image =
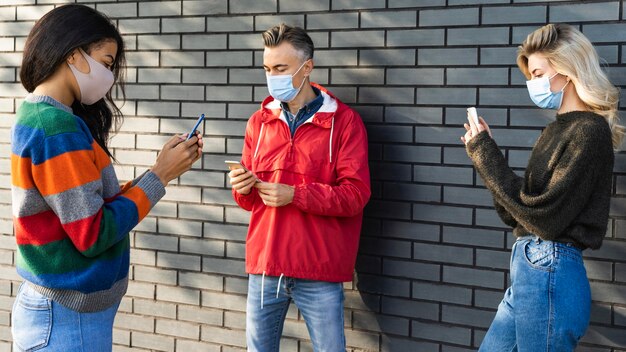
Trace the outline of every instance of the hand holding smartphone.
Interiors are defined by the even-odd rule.
[[[227,165],[229,169],[229,170],[242,169],[246,171],[250,171],[246,169],[241,162],[237,161],[225,160],[225,162]]]
[[[467,107],[468,120],[469,124],[464,124],[466,130],[466,134],[460,139],[466,144],[474,136],[483,131],[487,131],[490,137],[492,137],[492,133],[487,123],[479,118],[477,111],[475,107]],[[474,128],[470,127],[472,122],[474,123]]]
[[[201,114],[193,128],[189,133],[186,139],[187,140],[188,140],[195,135],[195,133],[200,125],[204,120],[205,119],[205,115],[203,114]]]
[[[246,168],[238,161],[225,160],[225,162],[230,170],[241,169],[245,170],[246,172],[250,171]],[[257,183],[258,182],[263,182],[257,178],[253,173],[253,177],[255,177]]]

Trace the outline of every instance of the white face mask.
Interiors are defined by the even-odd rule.
[[[266,73],[267,84],[270,95],[275,99],[286,103],[291,101],[297,96],[300,91],[306,80],[306,77],[304,77],[302,82],[298,88],[293,87],[293,76],[295,76],[309,60],[305,60],[294,74],[278,75],[273,76],[268,73]]]
[[[564,89],[569,83],[569,79],[563,88],[557,92],[552,92],[550,86],[550,80],[559,74],[556,73],[550,77],[544,75],[540,78],[533,79],[526,82],[531,100],[539,107],[545,109],[560,109],[562,102]]]
[[[79,48],[80,53],[87,61],[90,69],[89,73],[80,72],[74,65],[68,63],[69,66],[77,81],[81,93],[80,102],[86,105],[91,105],[102,99],[112,87],[114,83],[114,77],[113,72],[108,69]]]

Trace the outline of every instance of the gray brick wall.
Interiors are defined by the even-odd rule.
[[[549,21],[574,23],[597,45],[615,83],[626,85],[626,7],[622,1],[460,0],[176,0],[172,1],[76,0],[106,13],[119,25],[130,50],[125,125],[112,142],[121,180],[130,179],[150,166],[168,135],[189,130],[199,112],[208,115],[203,127],[206,142],[204,158],[169,188],[167,196],[131,234],[131,283],[114,326],[115,351],[243,351],[245,347],[245,300],[244,245],[249,215],[237,207],[230,197],[223,160],[239,158],[246,120],[267,92],[263,75],[260,32],[281,21],[306,27],[317,47],[315,77],[361,113],[369,132],[373,195],[366,214],[355,279],[346,284],[346,332],[349,351],[472,351],[478,347],[507,285],[509,253],[513,238],[491,207],[491,198],[467,158],[459,139],[467,105],[475,105],[493,126],[496,137],[515,171],[522,172],[534,141],[552,114],[533,108],[515,64],[515,49],[529,31]],[[0,351],[11,351],[10,311],[20,279],[16,274],[10,191],[10,130],[16,109],[25,93],[17,81],[24,40],[35,20],[55,6],[72,0],[1,0],[0,5]],[[616,155],[614,190],[609,228],[603,249],[586,252],[586,265],[593,292],[592,324],[578,351],[601,352],[626,350],[626,153]],[[284,351],[312,351],[306,327],[294,306],[288,312],[282,345]]]

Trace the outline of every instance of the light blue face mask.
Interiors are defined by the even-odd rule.
[[[293,75],[274,75],[266,74],[267,82],[268,89],[270,94],[273,98],[282,102],[289,102],[293,100],[297,95],[304,84],[304,82],[307,80],[303,78],[301,85],[297,88],[293,87],[293,78],[300,70],[308,60],[303,63]]]
[[[545,109],[559,109],[562,103],[564,89],[569,83],[569,79],[561,90],[555,93],[550,90],[550,80],[559,74],[555,73],[552,77],[543,76],[543,77],[527,81],[526,82],[531,100],[539,107]]]

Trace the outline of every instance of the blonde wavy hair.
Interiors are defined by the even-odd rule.
[[[578,30],[571,25],[563,24],[548,24],[530,33],[518,49],[517,65],[528,80],[532,78],[528,68],[528,57],[535,53],[540,53],[547,59],[549,63],[557,72],[570,78],[575,87],[577,94],[590,110],[604,117],[611,128],[613,147],[618,149],[625,134],[624,127],[619,124],[618,106],[619,102],[619,89],[610,82],[600,65],[598,54],[589,40]]]

